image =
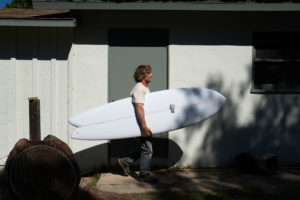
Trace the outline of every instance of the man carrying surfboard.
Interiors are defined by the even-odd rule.
[[[118,159],[119,164],[127,176],[131,174],[129,166],[135,162],[140,157],[140,180],[146,182],[155,183],[159,180],[150,175],[151,160],[153,152],[151,140],[151,133],[152,135],[151,129],[147,126],[145,118],[144,108],[145,100],[145,95],[151,92],[149,91],[148,85],[152,80],[152,69],[150,65],[141,65],[136,68],[133,77],[137,83],[133,88],[130,93],[135,110],[138,123],[141,130],[141,135],[139,145],[131,151],[130,151],[126,157]]]

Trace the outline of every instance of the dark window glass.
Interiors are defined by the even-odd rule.
[[[253,69],[253,83],[251,93],[300,93],[300,33],[296,32],[261,32],[259,33],[254,33],[253,36],[254,56]]]

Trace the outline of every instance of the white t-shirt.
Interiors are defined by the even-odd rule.
[[[144,105],[145,101],[145,95],[150,92],[149,88],[145,86],[140,82],[136,84],[133,88],[130,93],[131,98],[132,96],[132,101],[135,103],[143,103]]]

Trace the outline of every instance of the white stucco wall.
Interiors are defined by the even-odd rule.
[[[107,56],[107,46],[87,45],[79,45],[75,44],[73,47],[72,57],[73,56],[71,73],[70,74],[71,79],[70,82],[72,86],[71,99],[72,105],[71,105],[70,117],[84,111],[92,107],[98,106],[99,104],[103,104],[107,102],[107,59],[105,59]],[[76,139],[71,141],[73,147],[79,150],[81,145],[76,145]],[[80,141],[81,144],[84,141]]]
[[[170,132],[169,137],[178,144],[182,150],[183,154],[178,162],[173,166],[182,167],[225,167],[232,166],[234,162],[234,156],[239,153],[249,153],[253,155],[259,155],[267,153],[272,153],[278,156],[280,164],[290,164],[299,162],[300,158],[300,150],[297,145],[299,126],[297,122],[300,114],[299,109],[300,99],[298,95],[281,94],[275,95],[267,95],[251,94],[252,66],[252,58],[253,48],[251,44],[251,32],[246,32],[231,33],[221,30],[194,29],[190,30],[171,31],[171,41],[172,45],[169,46],[169,84],[170,88],[184,87],[204,87],[215,90],[223,94],[228,100],[221,111],[211,118],[199,124],[180,130]],[[178,42],[178,38],[189,38],[182,41]]]
[[[70,104],[69,102],[70,111],[69,115],[70,117],[88,109],[107,103],[108,85],[108,45],[96,44],[74,44],[72,50],[72,56],[70,68]],[[81,170],[87,170],[107,164],[107,154],[108,152],[106,146],[100,150],[91,150],[93,152],[97,151],[97,154],[91,153],[89,149],[92,149],[107,143],[107,141],[87,141],[70,139],[69,144],[80,164]],[[74,129],[75,128],[69,125],[69,133],[71,134]],[[104,29],[102,35],[98,35],[100,39],[106,33]]]
[[[203,87],[217,90],[219,92],[228,91],[235,102],[244,102],[243,104],[248,106],[239,105],[237,112],[239,119],[238,124],[241,125],[249,123],[254,120],[251,116],[251,108],[254,103],[256,98],[248,94],[241,99],[239,94],[241,92],[240,84],[245,81],[249,80],[249,73],[252,61],[252,46],[218,45],[169,45],[169,59],[169,82],[170,88],[191,87]],[[203,149],[205,145],[207,134],[214,134],[217,138],[219,133],[212,133],[208,131],[209,127],[213,125],[213,120],[209,119],[199,124],[191,127],[170,132],[170,139],[175,140],[183,150],[183,154],[182,158],[175,166],[187,166],[196,167],[195,161],[200,159],[202,167],[216,167],[217,163],[214,156],[214,149],[210,147]],[[210,84],[222,84],[220,89],[211,88]],[[251,84],[247,84],[244,92],[249,93]]]

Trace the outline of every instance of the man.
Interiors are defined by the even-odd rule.
[[[151,92],[149,91],[148,85],[152,80],[152,69],[150,65],[141,65],[137,67],[133,76],[137,84],[135,85],[130,93],[135,110],[138,123],[141,130],[141,136],[139,139],[139,145],[134,149],[125,157],[117,160],[124,172],[127,176],[131,173],[129,166],[135,162],[140,157],[140,172],[139,176],[141,181],[153,183],[156,183],[158,180],[150,175],[151,160],[153,152],[151,140],[151,133],[152,135],[151,129],[147,126],[145,118],[144,106],[145,102],[145,95]]]

